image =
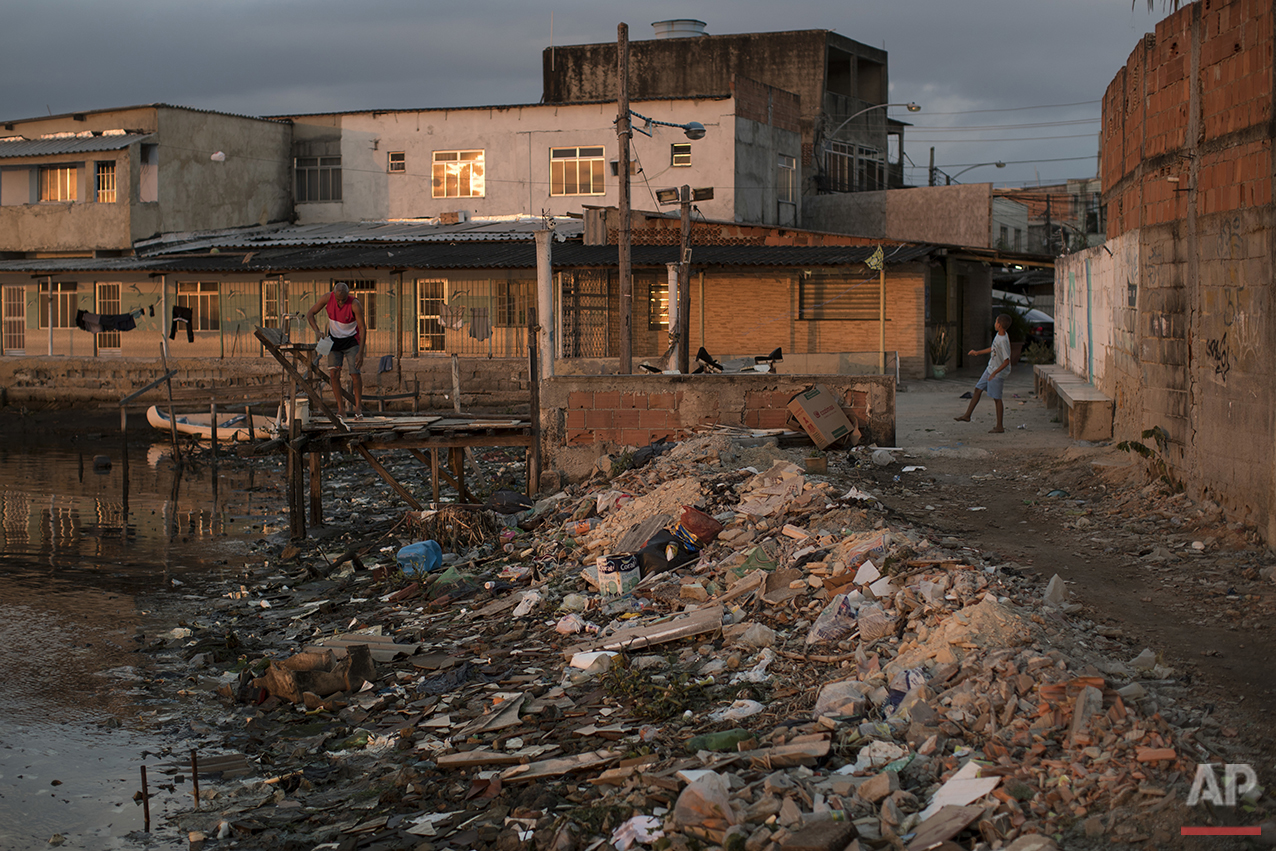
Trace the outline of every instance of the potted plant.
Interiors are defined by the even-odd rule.
[[[942,379],[946,374],[947,365],[951,352],[951,337],[947,326],[939,326],[935,331],[928,344],[928,349],[932,365],[933,377]]]

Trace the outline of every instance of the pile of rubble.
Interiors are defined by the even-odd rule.
[[[1044,590],[952,540],[931,541],[924,530],[894,522],[870,493],[807,477],[780,449],[739,447],[721,436],[682,442],[641,468],[559,493],[515,513],[410,515],[389,538],[340,556],[284,561],[225,594],[211,612],[154,644],[189,661],[204,720],[193,732],[205,754],[244,754],[253,775],[200,785],[201,806],[178,817],[194,844],[209,847],[625,849],[629,848],[824,849],[1038,849],[1147,842],[1166,847],[1172,816],[1199,760],[1224,756],[1186,713],[1175,727],[1160,712],[1159,689],[1176,676],[1148,651],[1127,662],[1097,657],[1067,631],[1086,629],[1061,582]],[[715,539],[674,540],[631,591],[603,595],[599,557],[638,552],[663,530],[676,531],[686,505],[721,525]],[[413,527],[448,531],[453,552],[402,573],[394,559]]]

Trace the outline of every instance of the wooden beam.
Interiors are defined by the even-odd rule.
[[[412,494],[405,489],[375,458],[370,451],[361,445],[353,447],[369,464],[399,495],[412,509],[420,511],[422,507]]]
[[[457,492],[460,499],[466,499],[466,492],[462,483],[445,467],[437,463],[437,450],[432,451],[431,455],[428,459],[420,449],[409,449],[410,453],[425,465],[430,466],[435,496],[434,501],[439,503],[438,489],[439,479],[441,478],[451,484]],[[467,498],[473,502],[472,494]]]
[[[263,333],[263,329],[257,328],[254,333],[266,349],[283,367],[286,373],[304,389],[311,401],[332,423],[337,430],[344,433],[350,431],[349,427],[343,422],[322,398],[322,393],[307,379],[299,373],[278,348]]]
[[[177,374],[177,370],[169,370],[166,374],[123,398],[119,401],[119,405],[123,407],[148,391],[169,380]]]

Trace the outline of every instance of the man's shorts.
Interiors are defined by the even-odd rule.
[[[343,364],[343,360],[348,361],[349,366],[348,371],[350,375],[360,375],[361,373],[358,363],[358,356],[362,347],[357,344],[349,348],[340,350],[334,349],[329,352],[328,357],[328,365],[330,369],[337,369],[341,368]]]
[[[991,398],[995,400],[1001,400],[1004,383],[1004,379],[1000,374],[995,378],[990,378],[990,370],[986,369],[976,385],[976,389],[983,391]]]

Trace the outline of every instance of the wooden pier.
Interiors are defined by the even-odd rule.
[[[305,537],[307,509],[312,525],[322,525],[323,457],[332,450],[358,454],[414,511],[424,509],[423,504],[390,473],[375,454],[391,450],[405,450],[430,471],[434,507],[440,506],[440,482],[451,484],[464,504],[476,501],[465,483],[465,452],[476,447],[524,447],[527,459],[528,494],[534,494],[539,477],[539,430],[536,355],[534,344],[531,351],[532,410],[530,418],[469,416],[461,414],[378,414],[357,419],[337,417],[324,395],[330,383],[322,370],[312,379],[310,366],[315,344],[283,342],[274,331],[257,328],[254,334],[283,367],[283,402],[288,424],[287,433],[253,446],[250,453],[286,452],[288,457],[287,492],[291,537]],[[309,418],[298,416],[298,402],[302,392],[309,401]],[[305,478],[309,470],[308,499]]]

